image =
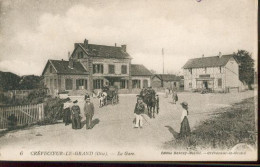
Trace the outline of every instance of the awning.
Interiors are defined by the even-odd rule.
[[[196,78],[196,81],[209,81],[214,80],[214,78]]]

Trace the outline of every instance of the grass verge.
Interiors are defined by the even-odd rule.
[[[206,120],[194,128],[189,137],[184,140],[177,139],[164,143],[163,148],[167,149],[168,148],[197,149],[229,149],[233,147],[239,143],[244,143],[249,144],[255,146],[256,139],[256,135],[254,135],[255,129],[255,118],[254,114],[255,110],[256,98],[251,97],[242,101],[243,102],[233,104],[231,107],[221,108],[216,110],[215,113],[221,113]]]

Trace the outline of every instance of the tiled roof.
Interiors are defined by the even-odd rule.
[[[143,65],[135,64],[131,64],[131,75],[134,76],[152,76],[153,74]]]
[[[177,76],[173,74],[158,74],[154,75],[157,76],[160,80],[167,81],[180,81],[181,79],[181,77],[179,76]]]
[[[110,46],[101,45],[91,44],[84,45],[84,43],[78,43],[83,49],[89,56],[97,57],[108,58],[115,58],[120,59],[131,58],[131,56],[120,47]]]
[[[54,67],[56,71],[57,69],[57,73],[62,74],[88,74],[88,73],[85,69],[80,62],[75,62],[74,60],[73,64],[73,68],[70,68],[69,65],[69,61],[59,60],[49,60],[49,61]]]
[[[207,57],[197,58],[188,60],[188,61],[183,67],[184,69],[191,68],[197,68],[214,67],[225,66],[231,57],[233,57],[233,55],[224,55],[220,57],[219,56]]]

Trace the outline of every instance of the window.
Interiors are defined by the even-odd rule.
[[[192,74],[192,69],[189,69],[190,74]]]
[[[133,88],[140,88],[141,87],[140,84],[140,80],[133,80]]]
[[[115,65],[109,65],[109,74],[114,74],[115,72]]]
[[[93,80],[93,85],[94,89],[101,89],[103,86],[103,80],[99,79],[95,79],[97,80]]]
[[[127,74],[127,65],[122,65],[121,68],[121,74]]]
[[[61,86],[61,79],[59,77],[58,82],[58,87],[60,90]]]
[[[78,59],[82,59],[83,57],[83,52],[81,51],[82,52],[78,52]]]
[[[87,80],[85,79],[77,79],[76,82],[76,87],[77,91],[79,89],[87,89]]]
[[[72,80],[73,79],[66,79],[65,82],[65,89],[68,90],[72,90],[73,85]]]
[[[53,89],[53,79],[50,79],[50,89]]]
[[[122,89],[126,89],[127,87],[127,81],[125,80],[121,80],[120,83],[120,88]]]
[[[58,80],[54,79],[54,89],[57,89],[57,81]]]
[[[98,73],[104,74],[103,73],[103,64],[93,64],[93,74]]]
[[[220,79],[222,78],[218,79],[218,87],[221,88],[222,86],[222,79]]]
[[[192,88],[192,82],[189,83],[189,88]]]
[[[219,70],[221,74],[222,72],[222,67],[220,65]]]

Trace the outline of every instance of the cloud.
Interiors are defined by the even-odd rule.
[[[242,10],[244,7],[238,3],[220,5],[214,1],[205,1],[201,2],[200,6],[194,1],[188,1],[182,2],[174,1],[151,1],[149,6],[146,1],[112,1],[107,5],[91,5],[87,3],[72,6],[63,13],[45,12],[36,17],[38,23],[30,29],[21,28],[21,30],[17,29],[16,33],[9,36],[5,36],[0,42],[0,49],[1,53],[0,60],[0,70],[5,70],[14,72],[20,74],[36,74],[40,75],[48,59],[67,59],[67,53],[72,51],[75,42],[82,42],[86,37],[91,43],[108,45],[121,44],[127,44],[127,50],[134,59],[133,63],[143,64],[149,68],[162,73],[162,62],[161,49],[165,48],[165,65],[166,71],[179,71],[189,58],[197,57],[202,55],[209,56],[215,55],[220,51],[225,54],[232,53],[240,49],[245,49],[256,54],[256,46],[252,43],[257,42],[256,37],[256,30],[255,13],[248,9]],[[252,19],[248,18],[253,15]]]

